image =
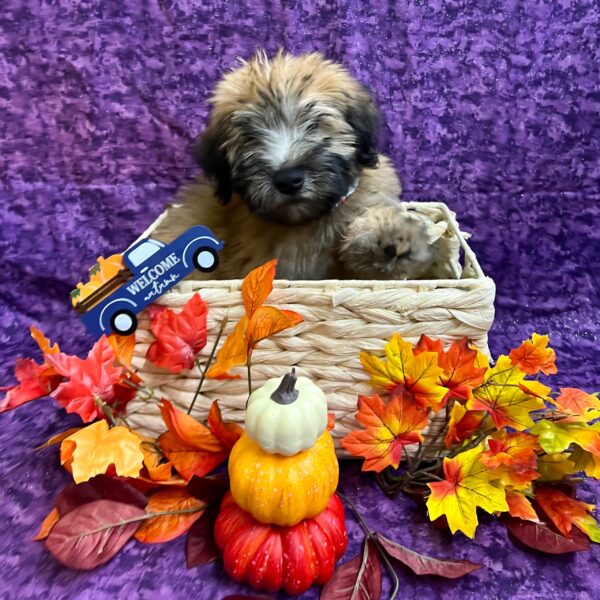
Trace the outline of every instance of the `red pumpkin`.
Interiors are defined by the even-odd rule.
[[[225,570],[233,580],[247,583],[255,589],[273,592],[282,589],[289,594],[301,594],[314,584],[323,585],[332,577],[336,561],[344,554],[347,542],[343,505],[337,496],[332,496],[325,510],[314,518],[306,519],[291,527],[263,524],[237,506],[229,492],[224,498],[215,526],[215,540],[223,555]]]

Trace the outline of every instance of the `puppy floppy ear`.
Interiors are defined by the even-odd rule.
[[[204,171],[205,175],[216,183],[216,193],[223,205],[225,205],[231,200],[232,190],[232,182],[231,169],[225,153],[222,147],[223,137],[218,129],[209,125],[209,127],[195,141],[192,151],[192,155],[194,159]]]
[[[355,98],[351,99],[346,114],[346,120],[350,124],[356,135],[356,156],[358,163],[368,167],[377,167],[378,163],[378,152],[377,148],[379,124],[379,113],[370,94],[364,88]]]

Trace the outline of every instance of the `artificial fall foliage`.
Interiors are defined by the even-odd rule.
[[[538,379],[540,374],[549,375],[557,372],[555,352],[549,346],[549,337],[535,334],[505,356],[499,356],[494,366],[465,340],[456,341],[445,351],[440,343],[423,336],[414,347],[395,334],[383,350],[384,356],[362,353],[361,361],[378,396],[359,398],[356,419],[364,428],[348,434],[341,443],[351,454],[364,458],[363,469],[377,472],[379,483],[390,496],[402,491],[424,498],[431,521],[442,518],[452,533],[459,531],[472,538],[478,525],[478,511],[506,515],[505,521],[513,537],[532,547],[550,552],[566,552],[582,549],[580,540],[573,541],[573,528],[577,528],[595,542],[600,542],[600,530],[592,513],[595,507],[565,494],[559,486],[575,487],[578,472],[600,479],[600,401],[597,396],[578,389],[566,388],[557,393]],[[401,451],[406,458],[405,467],[398,469]],[[437,429],[431,430],[432,417],[437,414]]]
[[[402,490],[425,501],[431,520],[444,521],[451,530],[474,536],[480,510],[499,515],[514,540],[543,552],[558,553],[588,550],[590,541],[600,542],[600,530],[593,515],[594,506],[575,497],[578,472],[600,479],[600,402],[597,395],[569,387],[554,392],[537,377],[556,373],[555,357],[547,336],[535,335],[491,366],[486,357],[462,339],[444,348],[440,341],[423,336],[415,346],[395,334],[380,354],[362,353],[360,357],[376,394],[359,398],[357,418],[361,426],[342,441],[348,451],[364,459],[363,470],[378,472],[378,481],[390,496]],[[138,376],[132,363],[135,335],[101,337],[84,359],[64,354],[33,326],[30,330],[42,353],[42,362],[19,358],[14,371],[18,384],[7,388],[0,413],[50,394],[60,407],[81,417],[82,425],[54,435],[38,449],[60,447],[61,462],[75,480],[60,492],[35,536],[61,563],[76,569],[92,569],[107,562],[132,539],[142,543],[161,543],[186,534],[186,561],[189,568],[217,560],[219,552],[212,535],[219,507],[230,486],[228,478],[218,473],[243,431],[240,426],[223,420],[218,402],[213,403],[206,423],[201,423],[166,398],[157,398]],[[245,314],[217,352],[218,339],[208,360],[199,357],[207,338],[207,306],[196,293],[180,311],[151,307],[151,329],[155,338],[145,358],[174,373],[197,367],[209,377],[231,378],[230,369],[246,364],[250,376],[252,351],[261,340],[303,322],[300,314],[264,305],[272,289],[276,262],[272,261],[250,273],[241,287]],[[364,552],[338,566],[321,595],[321,599],[380,598],[384,569],[398,590],[397,568],[408,568],[416,574],[458,578],[482,566],[464,561],[423,556],[370,529],[349,499],[344,499],[365,531]],[[127,402],[137,395],[159,404],[166,431],[154,439],[128,428],[125,413]],[[443,416],[442,428],[431,432],[431,416]],[[335,425],[330,415],[328,430]]]
[[[251,271],[245,278],[241,289],[242,299],[245,311],[245,315],[237,324],[233,333],[228,336],[217,354],[215,362],[207,371],[208,378],[223,379],[239,379],[240,375],[229,375],[229,370],[237,366],[250,364],[252,352],[259,342],[284,330],[300,324],[303,320],[302,316],[292,310],[283,310],[270,306],[263,305],[272,290],[277,260],[271,260],[266,264]]]
[[[359,398],[356,419],[366,428],[361,430],[353,431],[344,438],[344,446],[351,454],[364,456],[363,470],[370,470],[379,471],[388,466],[397,468],[401,460],[404,446],[423,441],[422,432],[428,422],[428,413],[415,403],[405,402],[400,395],[393,395],[385,405],[379,395],[374,396],[363,396]]]
[[[196,419],[174,407],[168,400],[163,399],[160,408],[167,431],[159,436],[157,442],[165,457],[185,481],[189,481],[193,476],[201,477],[209,473],[226,460],[231,448],[222,441],[213,431],[217,431],[221,435],[228,431],[226,425],[222,424],[218,405],[214,405],[212,424],[214,430],[200,423]],[[226,437],[228,442],[232,438]]]
[[[154,364],[175,373],[192,368],[195,363],[195,358],[199,351],[203,349],[207,341],[207,307],[197,292],[186,304],[181,312],[177,313],[162,306],[152,306],[150,328],[156,339],[150,344],[146,356]]]
[[[100,420],[79,430],[63,440],[60,449],[60,456],[61,464],[69,463],[69,468],[76,483],[82,483],[97,475],[105,474],[109,466],[113,467],[117,476],[128,477],[137,477],[143,467],[144,455],[141,449],[141,438],[124,426],[115,426],[109,429],[108,423],[104,420]]]
[[[446,516],[449,528],[453,534],[459,529],[469,537],[473,537],[478,523],[477,516],[477,508],[481,508],[489,513],[509,511],[503,488],[492,485],[493,477],[492,473],[481,461],[482,448],[478,446],[468,451],[459,454],[454,458],[445,458],[443,464],[444,480],[428,483],[430,494],[427,501],[427,507],[430,519],[434,520],[442,515]]]
[[[78,414],[83,424],[55,434],[37,449],[60,446],[60,462],[75,480],[61,492],[35,535],[59,561],[70,567],[87,570],[107,562],[132,538],[143,543],[162,543],[188,533],[186,548],[188,565],[193,566],[214,560],[218,554],[212,535],[218,507],[229,487],[228,479],[210,474],[227,460],[231,449],[243,433],[243,427],[224,421],[217,401],[211,407],[206,424],[201,423],[166,399],[156,397],[137,375],[132,364],[135,336],[101,336],[84,359],[65,354],[32,325],[31,332],[44,358],[40,364],[31,359],[19,359],[14,370],[18,384],[3,389],[8,392],[0,405],[1,412],[49,395],[68,412]],[[198,294],[194,294],[179,312],[155,305],[150,309],[151,330],[155,337],[145,358],[172,372],[180,372],[197,366],[206,373],[210,367],[210,359],[202,365],[199,353],[207,343],[207,306]],[[263,305],[272,288],[275,260],[249,274],[243,286],[243,297],[248,317],[244,324],[244,356],[241,364],[247,363],[256,343],[303,320],[295,313]],[[144,436],[129,427],[125,415],[126,404],[137,394],[158,403],[166,430],[156,438]]]

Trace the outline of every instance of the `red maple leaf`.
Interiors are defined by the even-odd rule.
[[[60,384],[63,379],[46,360],[41,364],[36,363],[32,358],[18,358],[15,365],[15,377],[19,383],[17,385],[0,387],[0,391],[6,391],[7,393],[4,399],[0,404],[0,412],[4,412],[45,396],[49,394]],[[30,330],[32,336],[40,348],[44,356],[59,353],[58,344],[51,346],[49,341],[40,330],[31,325]]]
[[[115,385],[121,378],[122,368],[115,365],[115,359],[114,352],[107,340],[106,336],[102,336],[96,343],[85,359],[60,353],[53,355],[47,355],[46,359],[61,376],[66,377],[68,381],[61,383],[51,395],[70,413],[77,413],[85,423],[104,416],[101,408],[101,404],[115,405],[117,400],[122,400],[115,391]]]
[[[159,309],[155,308],[151,311],[151,329],[156,339],[149,347],[146,356],[154,364],[175,373],[180,372],[185,369],[191,369],[194,365],[196,355],[207,343],[207,306],[200,296],[196,292],[185,305],[182,311],[178,313],[166,308]]]
[[[571,532],[573,525],[585,533],[593,542],[600,543],[600,528],[591,512],[594,510],[595,506],[570,497],[558,489],[547,486],[540,486],[536,489],[535,500],[560,532],[566,537],[571,537]]]
[[[4,412],[15,408],[33,400],[40,398],[49,394],[56,388],[62,379],[52,368],[44,364],[39,365],[33,359],[27,358],[21,358],[16,360],[15,369],[15,376],[19,383],[18,385],[1,388],[7,390],[6,396],[0,404],[0,412]]]

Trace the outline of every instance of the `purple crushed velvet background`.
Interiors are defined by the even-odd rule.
[[[550,332],[560,360],[555,383],[599,390],[600,156],[600,7],[594,0],[492,0],[466,1],[320,0],[144,1],[5,0],[0,3],[0,200],[1,206],[0,383],[11,384],[14,357],[34,355],[35,347],[26,330],[33,321],[68,352],[82,352],[90,345],[68,304],[68,292],[98,255],[121,250],[156,217],[180,184],[197,172],[186,152],[191,137],[202,128],[207,112],[206,97],[223,69],[260,46],[272,51],[281,46],[295,52],[318,49],[345,65],[374,92],[384,115],[382,148],[392,156],[404,181],[406,199],[443,199],[457,212],[486,271],[498,282],[497,317],[490,342],[495,355],[534,332]],[[1,487],[0,598],[219,598],[247,588],[229,583],[218,564],[186,571],[182,539],[160,546],[129,545],[112,562],[88,574],[62,568],[32,538],[58,491],[68,482],[53,451],[31,452],[31,448],[71,422],[46,399],[0,416]],[[359,475],[356,465],[344,466],[341,489],[358,502],[370,524],[410,547],[436,555],[483,561],[485,568],[457,582],[419,578],[402,570],[400,598],[536,598],[591,599],[600,597],[600,548],[572,556],[547,557],[514,548],[500,524],[484,520],[473,542],[441,533],[407,499],[386,500],[368,477]],[[363,536],[350,519],[348,558],[357,553]],[[600,486],[585,483],[580,497],[596,503]],[[314,588],[303,597],[317,598]]]

